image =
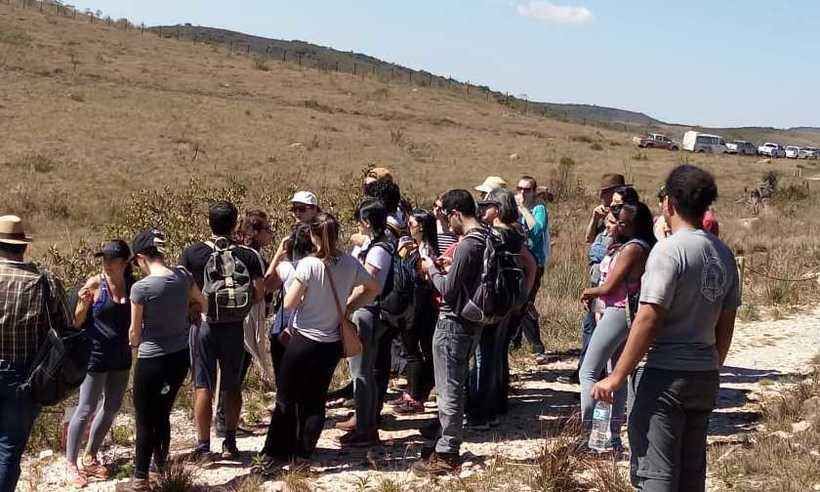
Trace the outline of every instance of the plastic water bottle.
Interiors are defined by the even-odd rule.
[[[591,432],[589,438],[588,447],[595,452],[603,453],[612,450],[612,437],[610,425],[612,407],[609,403],[602,401],[598,401],[594,407]]]

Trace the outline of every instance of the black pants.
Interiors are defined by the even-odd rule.
[[[513,346],[521,347],[522,335],[526,337],[532,348],[533,353],[538,354],[542,354],[546,351],[540,335],[540,325],[538,317],[538,313],[534,305],[535,300],[540,288],[544,270],[544,266],[538,266],[534,285],[530,293],[529,302],[515,313],[511,314],[511,328],[515,331],[512,342]]]
[[[278,385],[275,408],[271,420],[262,453],[271,457],[288,460],[298,457],[309,458],[313,453],[325,423],[325,399],[335,369],[342,355],[342,342],[325,343],[317,342],[304,337],[296,331],[291,338],[282,357],[281,364],[276,376]]]
[[[215,424],[217,429],[225,430],[225,413],[224,411],[225,401],[228,396],[227,392],[223,391],[221,383],[219,385],[220,398],[219,396],[217,409],[215,417]],[[241,385],[243,388],[247,374],[252,363],[252,355],[246,350],[240,377]]]
[[[422,403],[426,401],[434,385],[432,346],[432,341],[438,315],[438,310],[433,306],[431,290],[424,295],[417,296],[415,313],[413,326],[401,332],[402,342],[407,353],[407,360],[406,371],[408,383],[408,392],[413,399]]]
[[[134,369],[133,393],[136,423],[135,478],[147,478],[152,455],[157,466],[162,467],[167,459],[170,442],[170,414],[179,389],[184,381],[190,365],[189,350],[185,350],[158,357],[138,359]]]

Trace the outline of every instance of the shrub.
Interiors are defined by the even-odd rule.
[[[593,143],[593,139],[590,137],[586,135],[574,135],[569,138],[573,142],[585,143],[589,144]]]
[[[255,56],[253,59],[253,64],[254,68],[261,71],[266,72],[270,71],[270,66],[267,60],[263,57],[259,56]]]
[[[602,145],[600,143],[596,142],[590,146],[591,151],[592,150],[597,151],[601,151],[604,149]]]

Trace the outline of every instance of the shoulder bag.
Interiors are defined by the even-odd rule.
[[[328,277],[340,319],[340,332],[344,355],[347,358],[353,357],[360,354],[363,350],[363,346],[358,334],[358,331],[354,324],[345,315],[342,309],[336,289],[332,274],[327,265],[323,263],[324,264],[325,272]]]

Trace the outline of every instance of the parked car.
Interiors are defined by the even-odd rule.
[[[763,156],[767,156],[772,158],[776,158],[785,157],[785,151],[782,146],[776,143],[767,142],[758,148],[758,154]]]
[[[786,146],[785,149],[785,156],[786,158],[797,159],[800,151],[800,148],[796,146]]]
[[[812,147],[804,147],[800,149],[798,156],[799,159],[816,159],[820,158],[820,150]]]
[[[745,155],[757,155],[757,147],[750,142],[741,140],[736,140],[726,144],[728,151],[728,153],[732,154]]]
[[[728,149],[723,138],[717,135],[713,135],[691,131],[687,131],[684,135],[682,146],[684,150],[701,153],[727,153]]]
[[[663,134],[653,133],[639,136],[633,138],[633,142],[640,148],[660,148],[673,151],[679,150],[679,145]]]

